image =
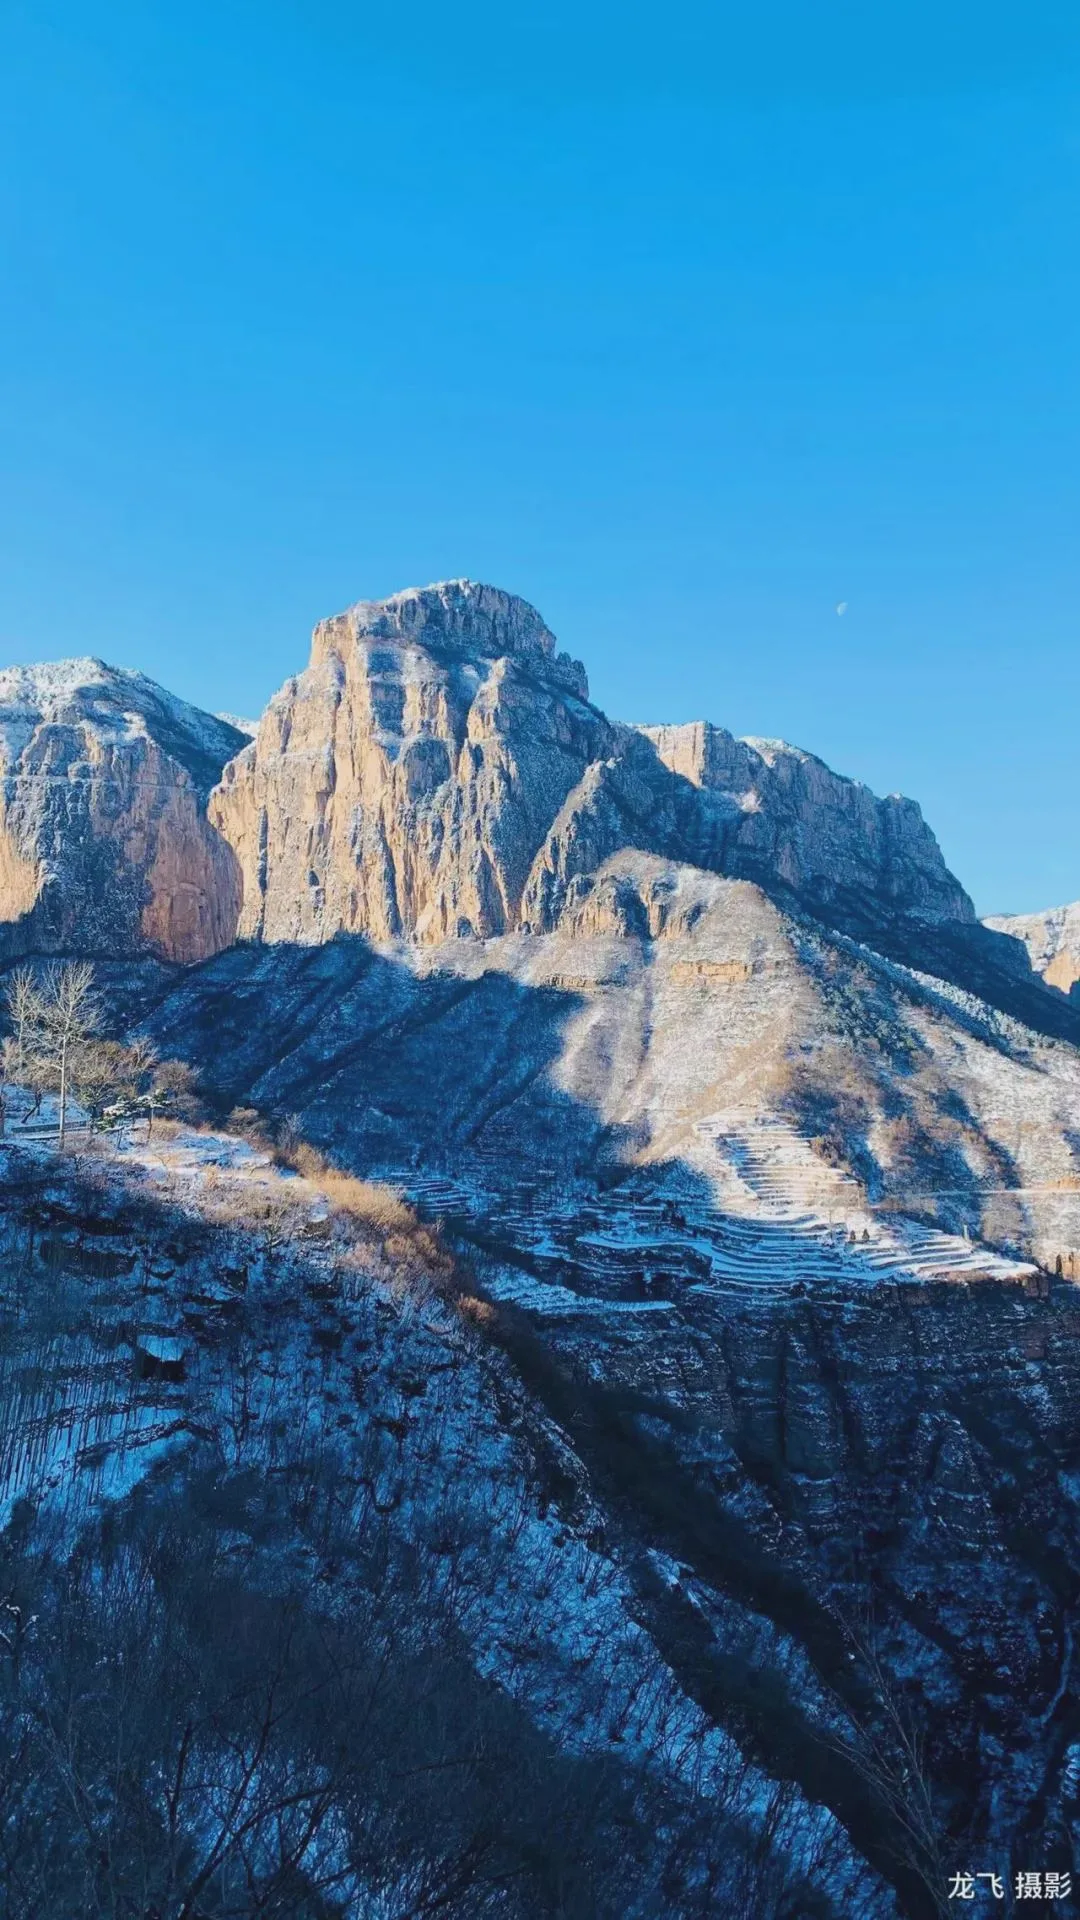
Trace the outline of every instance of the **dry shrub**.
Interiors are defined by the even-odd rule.
[[[418,1222],[403,1230],[397,1229],[387,1234],[384,1244],[385,1252],[389,1258],[407,1262],[420,1259],[429,1266],[438,1264],[445,1256],[445,1252],[435,1232]]]
[[[419,1223],[415,1215],[393,1187],[328,1170],[312,1182],[335,1209],[383,1234],[415,1231]]]
[[[153,1071],[153,1088],[159,1100],[167,1102],[169,1112],[176,1120],[190,1124],[205,1124],[209,1118],[209,1110],[198,1075],[186,1061],[170,1057],[158,1061]],[[155,1128],[163,1123],[162,1119],[155,1117]]]
[[[405,1267],[412,1267],[416,1262],[419,1249],[414,1239],[410,1234],[397,1231],[387,1233],[383,1242],[383,1251],[387,1259]]]
[[[474,1295],[463,1294],[458,1297],[456,1304],[458,1311],[464,1319],[479,1329],[488,1332],[493,1331],[498,1319],[497,1310],[493,1304]]]
[[[339,1171],[331,1166],[320,1152],[305,1142],[288,1148],[286,1163],[320,1193],[335,1212],[383,1238],[387,1254],[392,1257],[421,1256],[431,1259],[443,1257],[437,1233],[424,1225],[396,1188]],[[278,1158],[284,1158],[279,1149]]]
[[[456,1266],[437,1229],[424,1224],[396,1188],[338,1170],[319,1149],[301,1137],[297,1119],[288,1118],[279,1124],[271,1149],[273,1163],[294,1172],[323,1197],[337,1222],[377,1243],[383,1257],[398,1270],[399,1277],[415,1291],[424,1283],[434,1283],[445,1289],[453,1279]],[[254,1109],[238,1108],[229,1116],[229,1126],[259,1144],[268,1144],[264,1124]]]
[[[316,1183],[329,1168],[325,1156],[307,1142],[278,1139],[273,1156],[276,1163],[289,1167],[299,1175]]]
[[[281,1237],[297,1226],[299,1214],[294,1195],[268,1193],[222,1173],[219,1169],[212,1166],[205,1169],[200,1178],[202,1189],[210,1191],[212,1215],[219,1224],[275,1232]]]

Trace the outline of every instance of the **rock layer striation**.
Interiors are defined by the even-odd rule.
[[[461,935],[488,938],[516,929],[550,931],[568,911],[577,921],[622,915],[628,931],[643,923],[641,909],[628,899],[589,903],[602,864],[627,847],[788,887],[818,906],[856,893],[885,909],[974,922],[974,911],[913,802],[877,798],[812,757],[776,743],[740,741],[714,726],[634,728],[613,723],[589,703],[585,670],[561,652],[537,611],[514,596],[463,579],[363,603],[315,628],[310,666],[273,699],[252,745],[231,762],[210,802],[210,818],[235,851],[245,881],[241,933],[270,940],[320,941],[342,931],[432,943]]]
[[[233,853],[206,821],[206,797],[229,757],[245,743],[237,729],[169,695],[142,674],[109,667],[95,659],[73,659],[56,665],[6,669],[0,677],[0,951],[6,954],[74,950],[97,955],[148,953],[173,961],[192,963],[219,951],[235,938],[241,896],[240,875]]]
[[[1029,915],[1007,915],[988,918],[985,923],[987,927],[1022,941],[1027,949],[1032,967],[1048,985],[1068,994],[1080,987],[1080,901]]]

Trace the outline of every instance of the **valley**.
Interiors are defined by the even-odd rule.
[[[123,1100],[75,1079],[70,1137],[58,1153],[55,1088],[9,1020],[0,1245],[0,1716],[14,1764],[1,1776],[14,1920],[249,1914],[764,1920],[942,1916],[958,1869],[1074,1871],[1080,1839],[1080,1690],[1074,1655],[1080,1539],[1080,1005],[1005,925],[982,926],[913,802],[876,797],[800,750],[707,726],[634,728],[608,720],[534,608],[463,580],[360,604],[315,629],[310,666],[275,695],[253,738],[97,661],[0,678],[0,874],[13,876],[0,933],[6,981],[84,961]]]

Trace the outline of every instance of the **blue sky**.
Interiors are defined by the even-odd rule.
[[[138,0],[6,0],[0,12],[0,659],[28,661],[87,651],[146,671],[202,705],[251,712],[305,659],[312,622],[357,598],[463,573],[525,593],[589,669],[595,698],[622,719],[712,718],[740,732],[785,735],[874,786],[915,795],[981,910],[1025,910],[1080,895],[1078,443],[1080,436],[1080,15],[1074,5],[728,3],[336,6],[328,0]]]

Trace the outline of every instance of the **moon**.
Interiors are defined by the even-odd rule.
[[[836,604],[835,612],[838,616],[842,616],[846,613],[848,606],[847,600],[842,600]]]

